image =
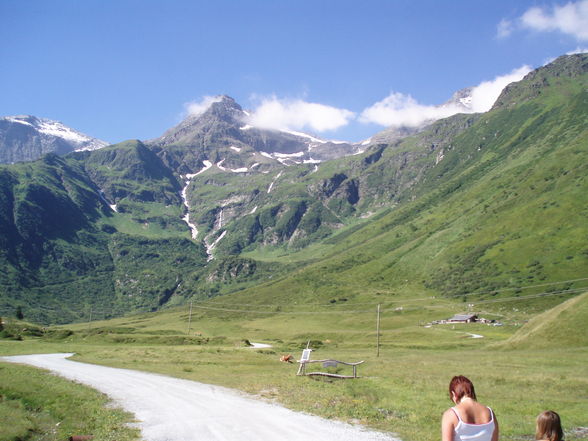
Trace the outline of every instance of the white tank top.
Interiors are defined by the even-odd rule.
[[[452,408],[459,421],[454,430],[454,441],[491,441],[492,436],[495,428],[494,417],[492,409],[490,408],[491,419],[488,423],[478,424],[471,424],[463,422],[459,414],[455,408]]]

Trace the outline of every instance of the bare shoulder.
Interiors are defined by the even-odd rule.
[[[458,423],[458,419],[455,413],[452,409],[448,409],[448,410],[444,412],[442,419],[441,430],[442,437],[442,441],[454,441],[454,430]]]
[[[450,423],[457,423],[458,420],[456,415],[454,411],[450,408],[443,413],[442,420],[445,424],[445,422]]]

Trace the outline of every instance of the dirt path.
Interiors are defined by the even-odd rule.
[[[106,367],[67,360],[72,354],[42,354],[21,356],[1,357],[1,361],[27,364],[50,370],[64,377],[90,386],[110,396],[117,404],[131,412],[138,418],[144,441],[307,441],[311,439],[327,441],[400,441],[390,435],[365,429],[361,427],[327,420],[305,414],[293,412],[282,407],[253,399],[230,389],[144,372]]]

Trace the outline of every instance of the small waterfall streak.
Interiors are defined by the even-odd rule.
[[[275,183],[281,176],[283,172],[281,170],[271,183],[268,188],[267,193],[269,194],[272,190]]]
[[[203,162],[204,166],[201,170],[194,174],[188,174],[181,177],[185,179],[185,184],[181,192],[181,198],[184,205],[186,209],[186,213],[181,219],[187,224],[190,229],[192,239],[196,239],[198,235],[198,230],[196,225],[190,221],[190,207],[187,196],[187,191],[190,184],[193,178],[209,169],[212,165],[211,161],[205,160]]]
[[[208,257],[207,261],[209,261],[209,262],[214,259],[213,253],[212,253],[214,249],[217,245],[224,237],[228,231],[224,230],[217,238],[212,244],[208,244],[205,240],[207,255],[208,253]]]

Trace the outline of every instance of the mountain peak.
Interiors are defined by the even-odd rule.
[[[219,99],[212,102],[208,108],[203,114],[199,115],[199,117],[207,114],[223,118],[223,119],[228,118],[241,120],[245,115],[245,114],[242,108],[233,98],[226,95],[222,95],[215,98]]]
[[[231,97],[227,95],[219,95],[217,96],[208,96],[204,98],[199,102],[194,102],[187,105],[187,115],[185,120],[196,120],[206,115],[211,116],[218,116],[222,117],[238,115],[240,116],[244,113],[240,105]]]
[[[492,108],[507,108],[536,97],[540,95],[544,89],[561,81],[567,78],[575,78],[588,73],[588,53],[579,53],[577,54],[563,55],[546,65],[534,70],[529,73],[520,81],[512,83],[505,87]]]
[[[200,102],[188,105],[188,114],[186,118],[174,127],[168,130],[160,137],[149,142],[158,145],[167,145],[176,143],[201,144],[203,141],[208,142],[211,134],[215,132],[220,132],[224,133],[231,130],[235,131],[241,126],[247,115],[242,109],[240,105],[232,98],[226,95],[218,95],[220,96],[207,97]]]
[[[443,107],[454,106],[461,109],[466,113],[471,112],[472,105],[472,97],[473,87],[466,87],[455,92],[450,99],[440,106]]]
[[[60,122],[45,118],[41,118],[31,115],[0,116],[0,163],[6,163],[35,160],[44,154],[52,152],[59,154],[65,154],[72,151],[93,150],[106,146],[107,142],[91,137],[69,127]]]

